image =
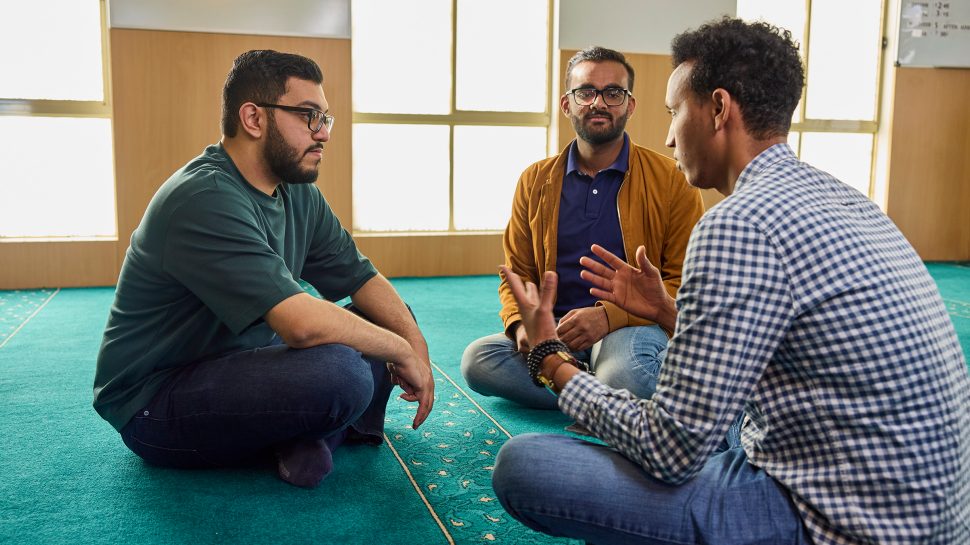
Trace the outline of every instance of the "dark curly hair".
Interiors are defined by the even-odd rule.
[[[678,35],[671,41],[674,68],[685,62],[694,63],[688,84],[691,90],[699,96],[709,96],[716,88],[724,88],[738,102],[743,121],[753,137],[761,139],[788,135],[792,114],[800,99],[804,80],[803,67],[797,44],[793,42],[789,31],[763,22],[748,23],[740,19],[725,17],[719,21],[713,21]]]
[[[239,109],[245,102],[264,103],[275,103],[286,91],[286,83],[290,76],[320,84],[324,79],[319,67],[313,60],[299,55],[268,50],[251,50],[240,55],[236,58],[224,84],[222,107],[222,131],[225,136],[232,137],[236,135],[239,123],[238,114]]]
[[[568,88],[572,70],[578,64],[582,62],[592,62],[596,63],[610,61],[619,63],[623,65],[627,72],[628,78],[628,85],[627,90],[633,93],[634,77],[634,70],[628,62],[623,54],[617,51],[598,46],[590,46],[578,52],[568,61],[564,81],[564,86]]]

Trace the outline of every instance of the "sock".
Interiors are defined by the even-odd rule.
[[[278,474],[282,480],[299,487],[314,488],[332,471],[333,463],[331,451],[324,439],[308,440],[303,439],[290,442],[278,448],[276,452],[278,463]]]

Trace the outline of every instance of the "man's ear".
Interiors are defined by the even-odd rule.
[[[240,127],[254,139],[260,138],[265,130],[267,121],[265,114],[265,110],[258,107],[253,102],[245,102],[238,111]]]
[[[562,113],[568,117],[569,113],[569,102],[570,98],[568,94],[563,94],[560,98],[560,106]]]
[[[712,118],[714,130],[716,131],[724,128],[732,115],[737,115],[733,111],[735,107],[733,100],[729,92],[722,88],[717,88],[711,93],[712,109]]]

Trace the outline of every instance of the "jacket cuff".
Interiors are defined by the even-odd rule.
[[[624,327],[658,325],[654,322],[631,314],[612,303],[604,301],[597,301],[594,305],[604,307],[607,313],[609,333]],[[672,336],[673,332],[662,328],[666,333],[668,337]]]
[[[609,331],[612,332],[627,326],[629,323],[629,314],[625,311],[621,309],[615,304],[603,301],[596,301],[595,306],[603,306],[606,311],[608,322]]]
[[[513,330],[514,326],[515,326],[521,322],[521,314],[515,313],[506,318],[505,323],[505,328],[504,332],[507,338],[511,339],[512,341],[516,340]]]

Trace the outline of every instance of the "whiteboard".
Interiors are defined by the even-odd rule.
[[[928,0],[918,1],[902,0],[901,6],[896,64],[900,66],[927,67],[949,67],[970,68],[970,0]]]

